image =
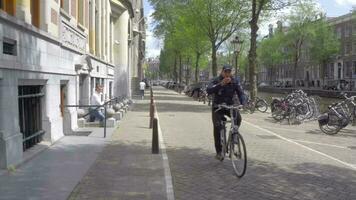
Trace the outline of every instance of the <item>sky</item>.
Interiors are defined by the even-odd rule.
[[[147,58],[151,57],[155,57],[159,56],[160,52],[160,50],[163,44],[161,40],[155,38],[152,32],[153,25],[152,24],[152,19],[150,16],[154,10],[147,0],[144,0],[144,9],[145,15],[147,19],[148,30],[146,30],[146,56]],[[334,17],[349,13],[352,8],[352,6],[356,6],[356,0],[317,0],[320,5],[320,6],[326,13],[328,17]],[[261,34],[264,35],[267,33],[268,28],[268,24],[266,24],[261,27]],[[275,22],[279,19],[277,19],[271,20]]]

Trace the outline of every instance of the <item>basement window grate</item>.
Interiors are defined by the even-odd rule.
[[[12,39],[4,38],[3,41],[3,54],[11,55],[16,56],[17,54],[17,41]]]

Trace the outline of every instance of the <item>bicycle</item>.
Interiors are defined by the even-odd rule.
[[[247,104],[244,108],[244,110],[249,111],[251,114],[254,113],[256,109],[261,112],[264,113],[266,112],[268,108],[268,104],[267,103],[264,99],[257,97],[256,96],[255,100],[253,100],[249,98],[248,99]]]
[[[347,93],[342,95],[344,97],[344,101],[330,105],[327,112],[321,115],[320,115],[318,120],[319,126],[322,132],[329,135],[334,135],[338,133],[339,131],[347,126],[348,126],[351,122],[353,126],[356,125],[356,96],[347,97]]]
[[[218,104],[217,107],[218,109],[214,112],[218,112],[219,110],[226,109],[230,111],[231,120],[227,121],[225,117],[221,122],[222,128],[220,134],[221,140],[222,152],[223,160],[228,153],[230,159],[231,159],[235,174],[239,178],[243,177],[246,171],[247,163],[247,159],[246,146],[243,138],[239,131],[239,127],[235,124],[234,111],[242,110],[243,106],[241,105],[235,106],[233,105],[229,106],[225,104]],[[227,140],[226,139],[226,124],[231,122],[231,125]]]

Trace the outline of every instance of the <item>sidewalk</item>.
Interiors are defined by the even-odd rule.
[[[149,104],[148,95],[146,95],[146,100],[136,100],[133,106],[120,123],[118,130],[108,129],[108,135],[106,139],[103,138],[103,128],[92,128],[95,130],[90,136],[67,136],[34,157],[30,159],[13,172],[3,171],[0,175],[0,200],[36,200],[49,199],[54,200],[77,199],[146,199],[155,200],[168,199],[166,187],[165,174],[169,169],[163,161],[164,156],[160,154],[155,155],[151,154],[152,129],[148,129],[149,123]]]
[[[93,132],[90,136],[66,136],[56,143],[19,166],[19,168],[12,172],[3,171],[0,175],[0,199],[13,200],[23,200],[32,199],[36,200],[41,199],[61,200],[66,199],[76,185],[86,173],[89,168],[94,162],[99,154],[107,143],[111,136],[113,129],[108,129],[108,138],[103,138],[103,128],[92,128]]]
[[[162,156],[161,154],[155,155],[151,154],[152,129],[148,129],[149,121],[149,100],[137,100],[132,109],[121,123],[119,128],[113,135],[111,143],[105,147],[96,161],[72,193],[69,199],[138,199],[145,199],[156,200],[167,199],[164,169]],[[145,98],[148,99],[148,94]]]

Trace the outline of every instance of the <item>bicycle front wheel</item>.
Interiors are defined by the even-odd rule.
[[[225,156],[227,153],[226,133],[226,128],[223,128],[220,132],[220,138],[221,146],[222,150],[221,153],[224,159],[225,157]]]
[[[239,133],[232,135],[230,142],[230,150],[229,154],[236,176],[240,178],[243,177],[246,171],[247,163],[247,156],[245,143],[243,137]]]

